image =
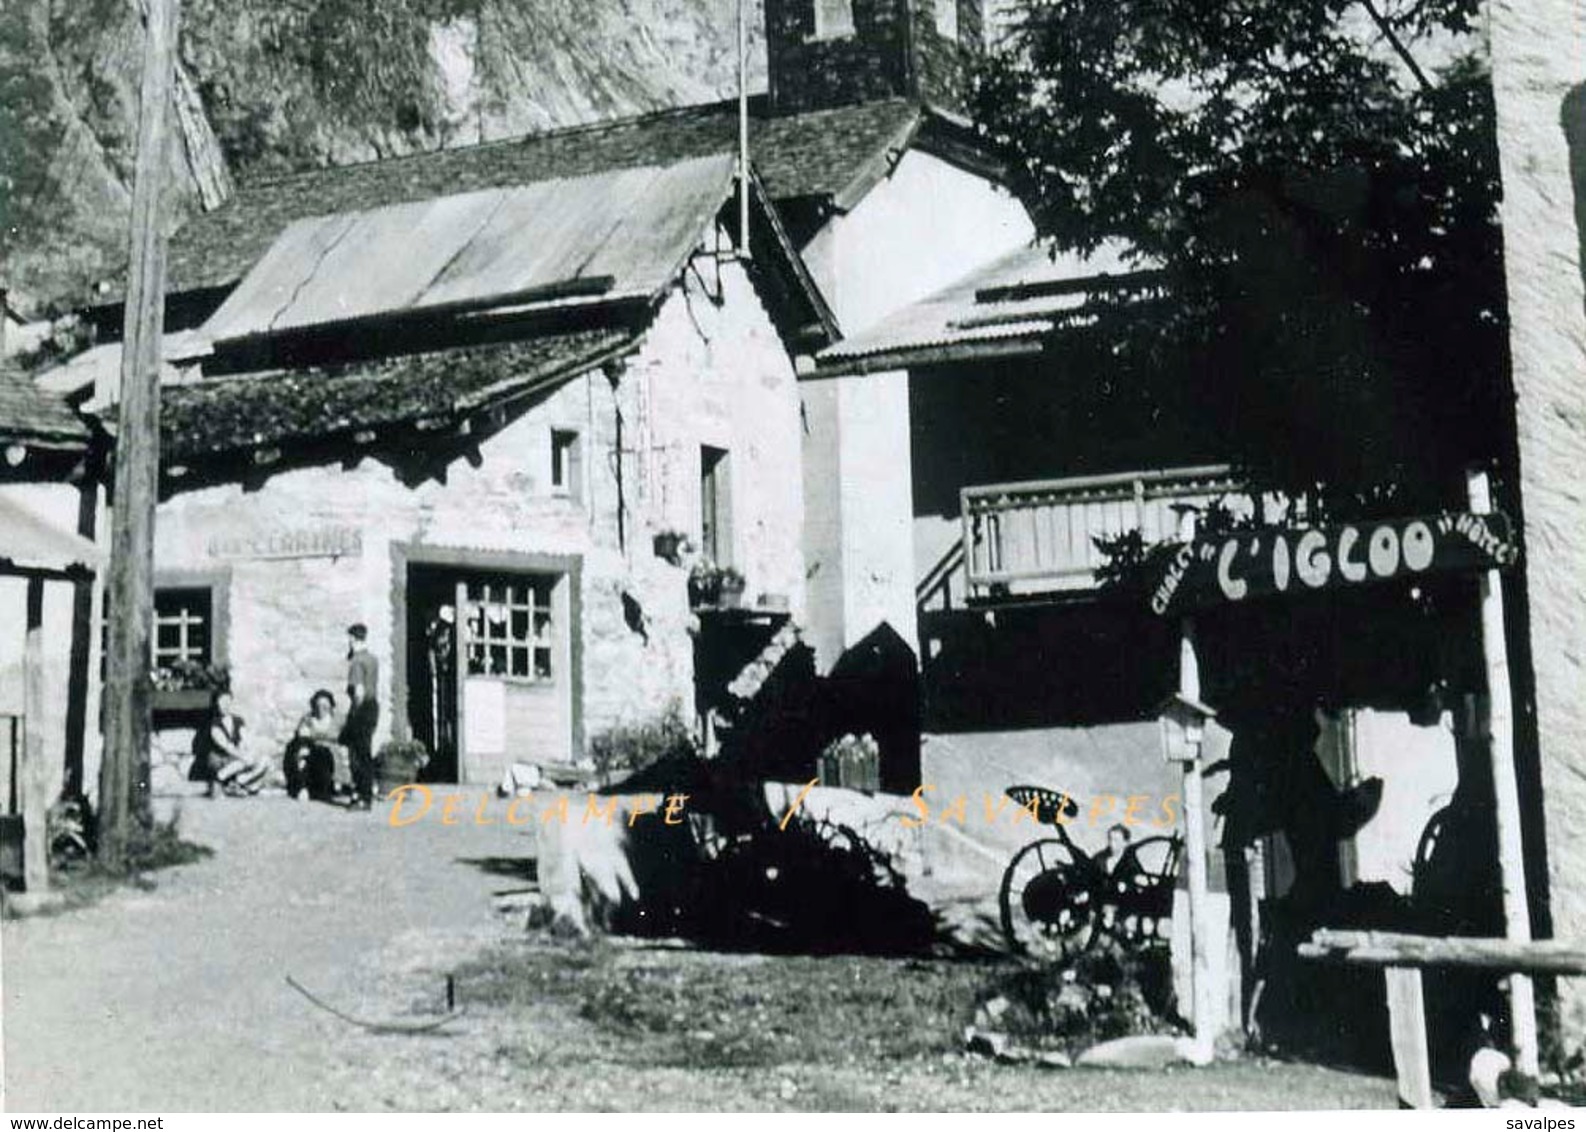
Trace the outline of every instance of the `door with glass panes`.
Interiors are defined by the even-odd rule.
[[[465,783],[499,783],[511,763],[565,763],[571,760],[571,718],[566,578],[556,574],[468,574],[457,579],[455,595],[457,645],[459,780]]]

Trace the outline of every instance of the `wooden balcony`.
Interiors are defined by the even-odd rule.
[[[1205,466],[1074,478],[966,487],[961,490],[962,547],[962,595],[969,604],[1024,595],[1057,595],[1091,590],[1097,585],[1096,570],[1106,561],[1096,542],[1138,529],[1149,544],[1176,536],[1182,507],[1203,508],[1216,501],[1237,513],[1251,514],[1256,506],[1226,466]],[[936,592],[950,594],[940,588],[944,579],[936,579]]]

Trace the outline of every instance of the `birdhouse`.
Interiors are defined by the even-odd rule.
[[[1164,757],[1169,762],[1184,762],[1198,759],[1204,740],[1206,724],[1216,717],[1216,710],[1176,692],[1158,708]]]

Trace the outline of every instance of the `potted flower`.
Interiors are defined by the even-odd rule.
[[[688,581],[690,603],[693,608],[735,608],[740,605],[746,584],[743,575],[732,567],[720,567],[709,561],[701,561],[691,570]]]
[[[708,560],[701,560],[694,565],[688,574],[688,592],[690,605],[695,608],[704,607],[714,607],[719,601],[721,589],[721,570]]]
[[[692,541],[685,532],[674,530],[667,530],[655,534],[653,540],[653,549],[656,556],[674,566],[682,565],[684,557],[693,551]]]
[[[377,756],[378,777],[381,796],[386,797],[399,787],[417,782],[421,773],[430,760],[429,751],[420,740],[411,739],[394,739],[383,746]]]
[[[740,607],[746,584],[744,576],[733,568],[727,567],[720,571],[719,594],[718,604],[722,608],[732,609]]]

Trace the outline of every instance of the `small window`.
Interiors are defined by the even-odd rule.
[[[155,671],[172,670],[193,665],[207,667],[213,662],[213,597],[210,588],[172,588],[157,590],[155,594],[153,664]]]
[[[706,559],[720,567],[732,566],[730,467],[729,453],[723,449],[704,446],[701,450],[701,549]]]
[[[579,432],[557,429],[552,431],[551,448],[551,484],[553,494],[581,501],[583,492],[582,477],[582,452]]]
[[[935,8],[935,22],[938,33],[943,37],[956,43],[959,38],[958,11],[957,0],[934,0]]]
[[[852,0],[814,0],[814,37],[818,39],[839,37],[852,35],[855,31],[852,4]]]

